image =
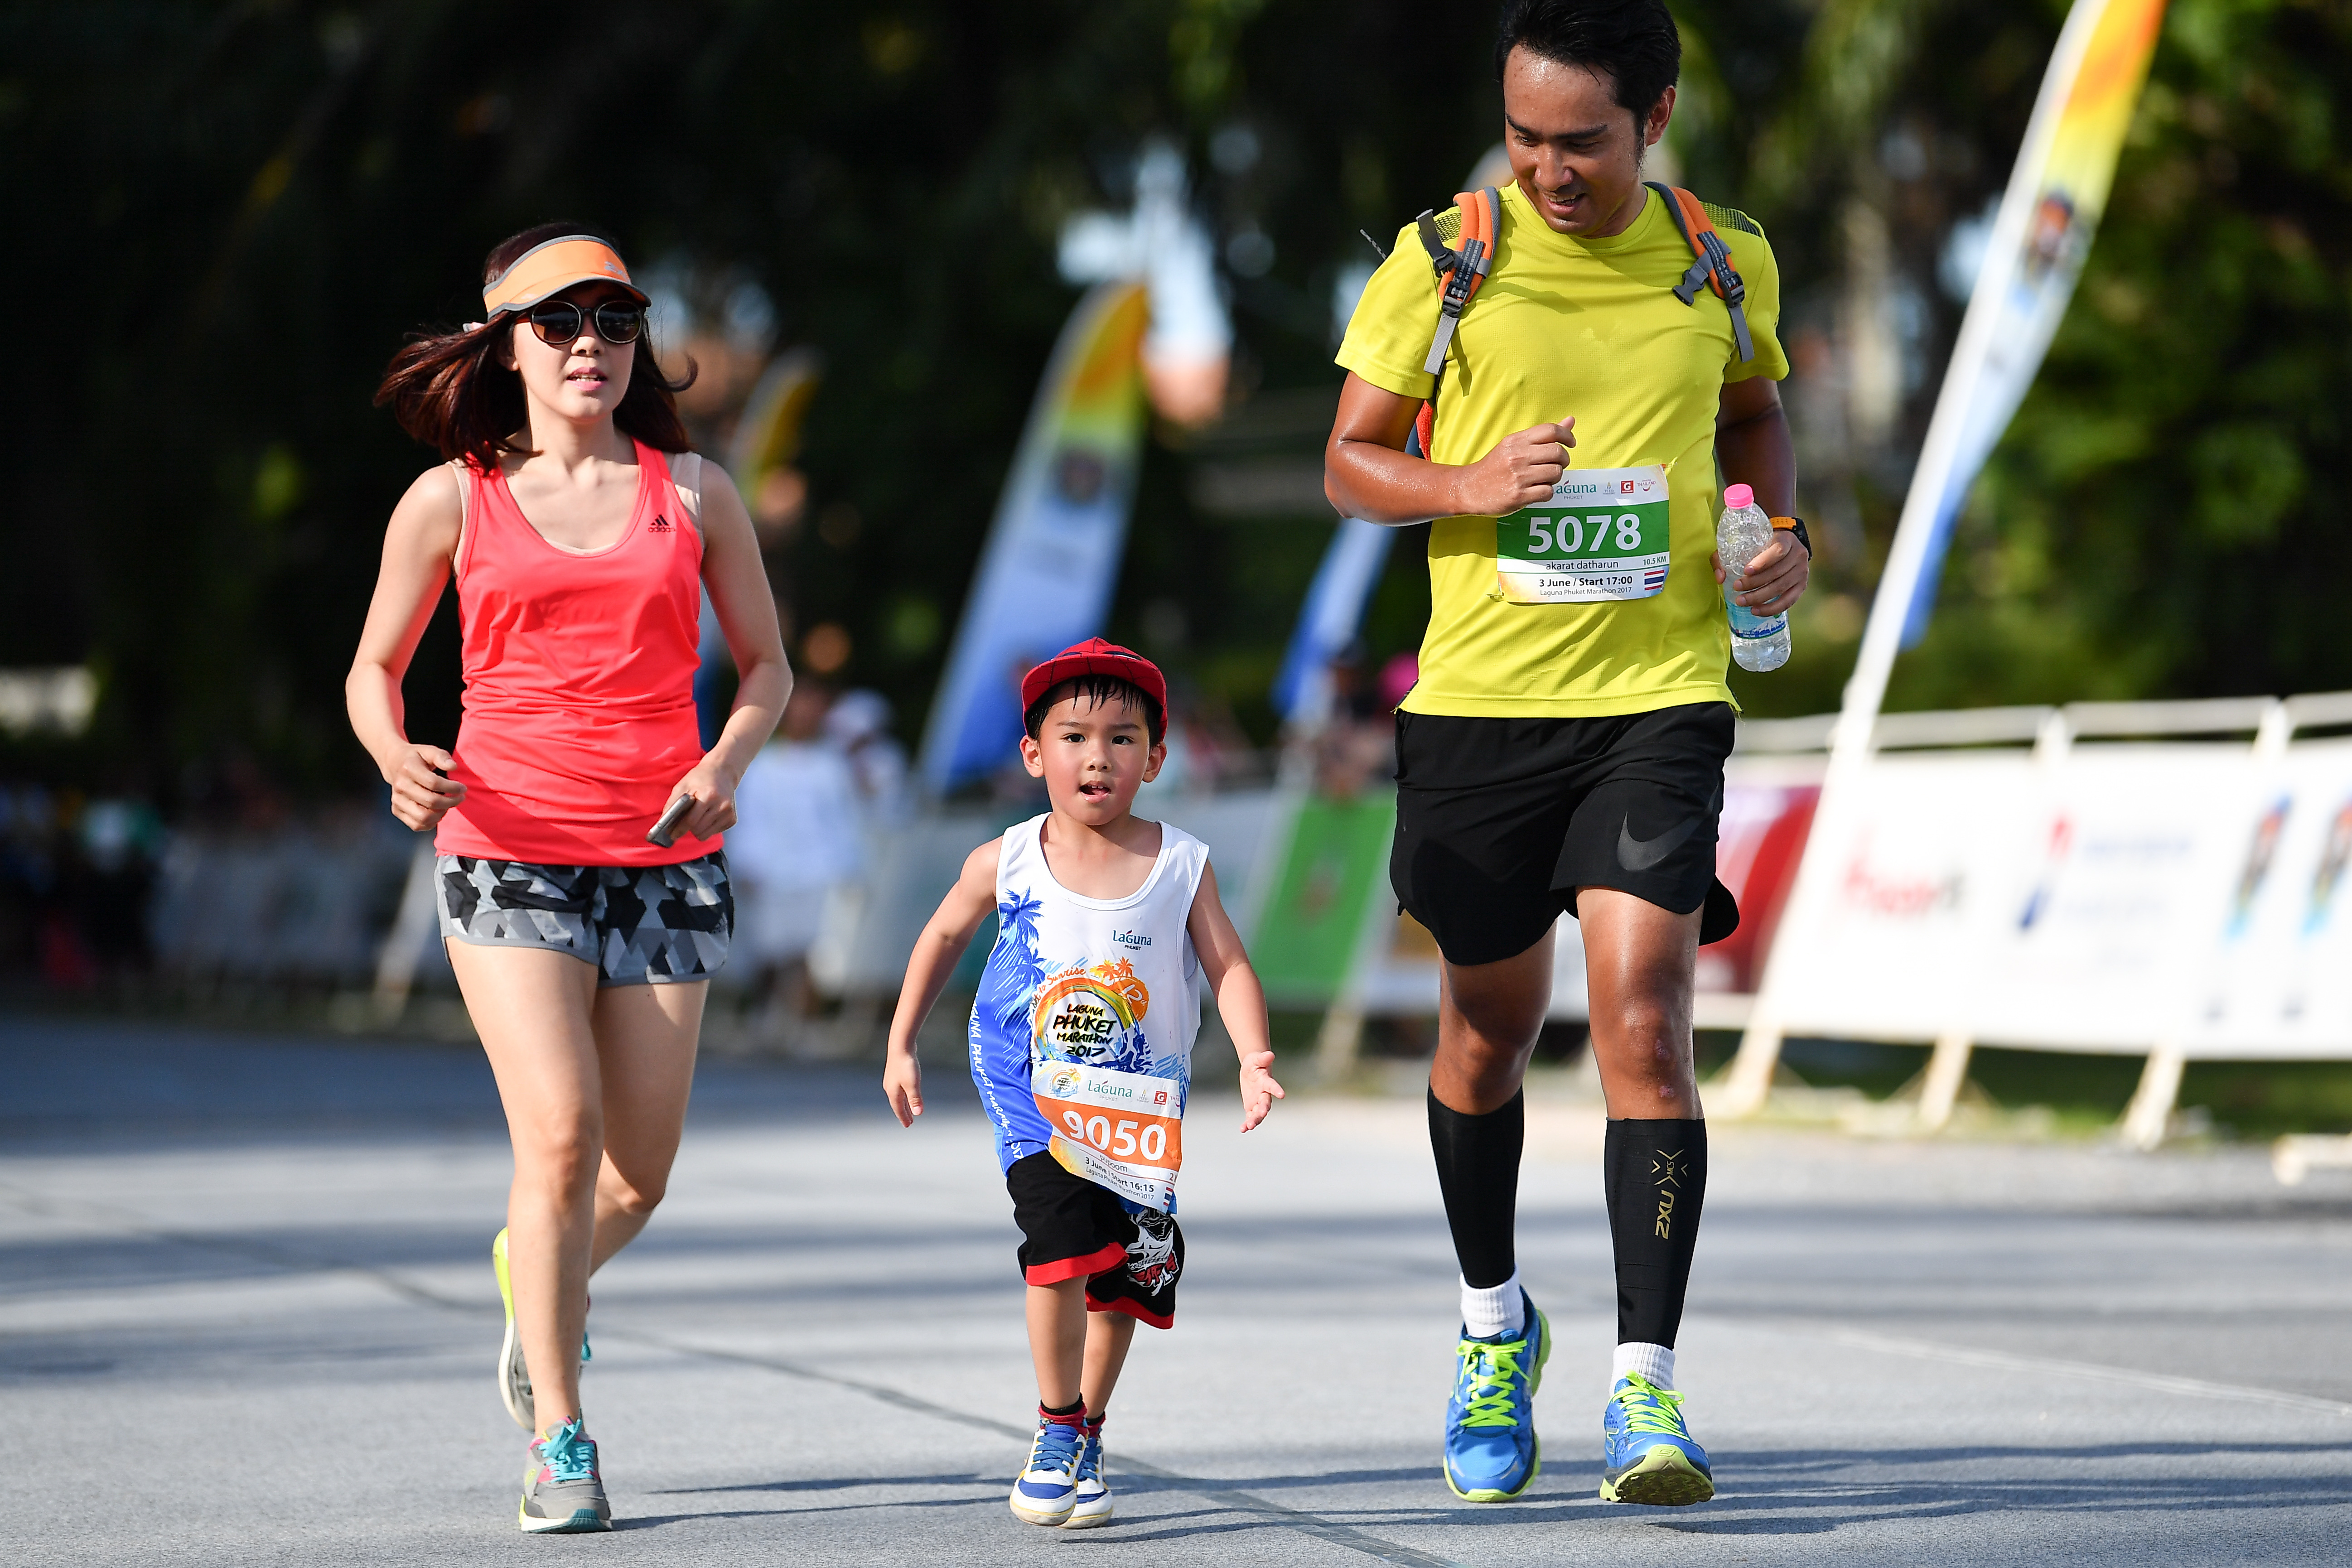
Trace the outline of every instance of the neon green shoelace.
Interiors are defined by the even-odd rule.
[[[1517,1419],[1511,1404],[1514,1384],[1523,1374],[1519,1358],[1528,1350],[1527,1340],[1498,1344],[1465,1341],[1459,1342],[1460,1375],[1468,1381],[1464,1426],[1517,1426]]]
[[[1676,1391],[1659,1388],[1638,1374],[1628,1373],[1625,1385],[1612,1395],[1626,1414],[1628,1431],[1662,1433],[1687,1439],[1688,1434],[1678,1410],[1683,1396]]]

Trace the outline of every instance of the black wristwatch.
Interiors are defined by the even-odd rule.
[[[1806,551],[1809,560],[1812,558],[1814,553],[1805,521],[1801,518],[1790,517],[1771,519],[1777,531],[1786,525],[1786,531],[1791,532],[1797,541]]]

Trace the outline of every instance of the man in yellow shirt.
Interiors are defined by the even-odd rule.
[[[1721,571],[1757,614],[1783,614],[1805,589],[1811,555],[1799,524],[1747,563],[1713,561],[1718,479],[1748,484],[1776,521],[1790,522],[1795,462],[1775,383],[1789,368],[1776,334],[1780,284],[1769,245],[1745,214],[1707,209],[1746,287],[1747,354],[1726,292],[1677,293],[1694,253],[1640,167],[1675,108],[1680,38],[1662,0],[1509,0],[1496,46],[1513,184],[1502,189],[1488,274],[1459,320],[1438,376],[1427,372],[1444,285],[1411,226],[1364,292],[1337,359],[1349,373],[1327,454],[1327,494],[1343,513],[1392,525],[1431,520],[1432,612],[1416,686],[1398,711],[1399,805],[1391,876],[1402,906],[1432,931],[1444,954],[1439,1039],[1428,1101],[1433,1152],[1462,1272],[1463,1325],[1444,1458],[1448,1485],[1472,1501],[1519,1494],[1540,1468],[1530,1403],[1550,1347],[1549,1326],[1517,1283],[1513,1217],[1524,1124],[1521,1080],[1549,1000],[1554,925],[1563,908],[1580,918],[1591,1000],[1591,1042],[1610,1108],[1604,1173],[1619,1286],[1619,1343],[1604,1418],[1603,1499],[1679,1505],[1712,1497],[1711,1468],[1682,1420],[1673,1355],[1706,1181],[1706,1136],[1693,1067],[1692,1002],[1696,947],[1730,934],[1738,913],[1713,874],[1724,767],[1734,733]],[[1423,400],[1435,407],[1426,459],[1406,448]]]

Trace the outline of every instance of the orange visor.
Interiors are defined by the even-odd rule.
[[[583,281],[601,280],[615,282],[642,302],[650,303],[648,297],[633,284],[620,257],[608,244],[593,237],[574,235],[552,238],[532,247],[486,285],[482,294],[487,319],[500,312],[525,310],[563,289]]]

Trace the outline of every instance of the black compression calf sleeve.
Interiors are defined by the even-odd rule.
[[[1517,1184],[1524,1141],[1524,1091],[1491,1113],[1477,1115],[1455,1111],[1443,1105],[1432,1090],[1427,1102],[1431,1140],[1443,1198],[1464,1280],[1474,1289],[1491,1289],[1507,1282],[1515,1271],[1515,1215]]]
[[[1674,1346],[1684,1305],[1706,1183],[1707,1146],[1705,1120],[1625,1120],[1608,1121],[1604,1150],[1604,1179],[1618,1286],[1618,1342]]]

